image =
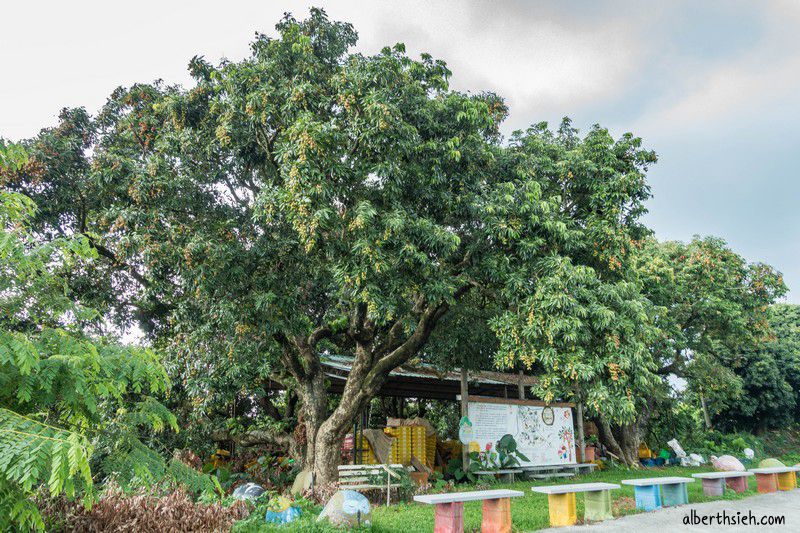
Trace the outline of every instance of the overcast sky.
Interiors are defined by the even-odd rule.
[[[203,55],[210,60],[244,58],[255,31],[270,33],[285,10],[304,17],[310,5],[324,6],[331,18],[353,22],[360,36],[358,49],[369,54],[395,42],[404,42],[412,55],[425,51],[449,63],[454,88],[471,91],[492,90],[507,98],[511,111],[506,133],[543,120],[554,123],[569,115],[581,129],[599,122],[617,134],[631,130],[659,153],[660,161],[649,175],[654,194],[647,221],[661,239],[690,239],[693,234],[721,236],[749,260],[768,262],[783,272],[791,290],[788,300],[800,303],[800,180],[796,179],[800,153],[797,129],[800,117],[800,1],[606,2],[597,1],[503,2],[332,1],[328,2],[139,0],[126,3],[81,0],[45,2],[30,0],[3,5],[0,39],[0,137],[16,140],[34,135],[42,127],[53,125],[60,107],[81,105],[94,113],[116,86],[162,79],[170,83],[189,83],[186,66],[192,55]]]

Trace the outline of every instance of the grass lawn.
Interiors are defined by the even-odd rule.
[[[502,483],[491,484],[488,488],[504,488],[522,491],[526,495],[511,500],[512,521],[516,531],[532,531],[548,527],[549,523],[547,496],[529,490],[534,486],[587,482],[603,482],[618,483],[623,479],[670,476],[690,477],[694,473],[713,471],[713,467],[708,465],[701,467],[673,467],[632,470],[619,468],[601,471],[568,479],[557,479],[550,481],[521,481],[512,484]],[[402,533],[432,532],[434,524],[434,506],[412,503],[390,505],[373,505],[371,532]],[[314,521],[320,509],[315,512],[306,512],[302,519],[285,526],[269,526],[259,520],[258,527],[245,529],[241,531],[298,531],[319,532],[342,531]],[[638,512],[635,508],[633,487],[623,485],[621,489],[611,491],[615,517]],[[465,531],[480,531],[482,509],[480,502],[466,502],[465,507]],[[714,500],[719,498],[709,498],[703,495],[701,481],[688,484],[689,503],[694,503]],[[757,494],[754,477],[749,477],[749,491],[741,494],[726,489],[723,499],[733,500],[745,498]],[[583,496],[579,494],[576,498],[579,524],[583,515]],[[477,490],[476,486],[460,486],[459,491]]]

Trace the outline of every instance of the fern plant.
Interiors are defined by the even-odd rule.
[[[157,356],[148,349],[120,345],[109,339],[91,337],[84,327],[99,320],[98,313],[75,302],[64,288],[63,276],[82,261],[93,260],[95,253],[84,238],[62,238],[39,244],[32,238],[28,222],[37,207],[25,196],[3,190],[0,194],[0,530],[44,530],[45,524],[31,497],[39,489],[50,495],[82,496],[87,507],[93,498],[92,453],[97,446],[113,440],[121,445],[105,459],[126,477],[164,475],[168,468],[163,459],[140,441],[142,431],[178,430],[176,418],[152,396],[166,392],[169,386],[167,375]],[[0,142],[0,180],[5,173],[24,171],[27,163],[22,148]],[[150,458],[151,469],[143,457]]]

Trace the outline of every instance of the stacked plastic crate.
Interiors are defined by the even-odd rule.
[[[437,442],[437,438],[435,433],[434,433],[426,437],[426,453],[425,460],[426,464],[429,468],[433,469],[435,465],[436,448]]]
[[[356,439],[356,444],[357,442],[359,452],[358,455],[360,459],[359,464],[378,464],[377,459],[370,445],[368,440],[362,436],[358,436]]]
[[[412,426],[402,426],[398,427],[390,427],[384,428],[384,432],[388,435],[392,437],[392,445],[390,455],[390,460],[392,464],[410,464],[413,451],[412,444]]]
[[[408,426],[411,430],[412,453],[419,461],[424,463],[427,462],[427,437],[426,428],[423,426]]]

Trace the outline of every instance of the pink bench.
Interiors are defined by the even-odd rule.
[[[469,501],[483,501],[483,508],[482,533],[511,533],[510,498],[524,496],[523,492],[503,489],[454,493],[422,495],[414,496],[414,500],[421,503],[435,505],[435,520],[434,533],[463,533],[464,529],[463,518],[463,503]]]

